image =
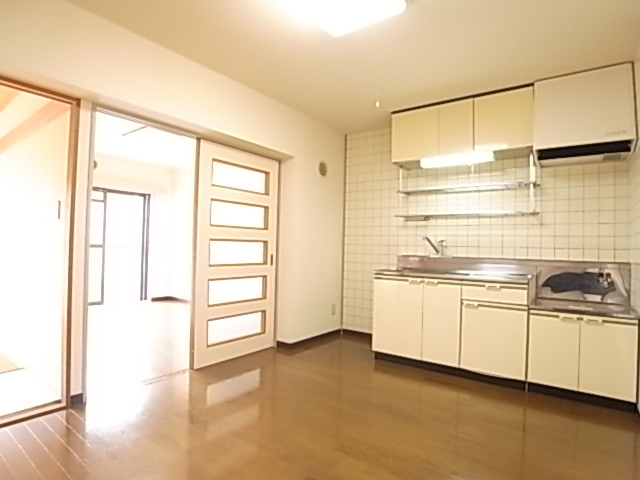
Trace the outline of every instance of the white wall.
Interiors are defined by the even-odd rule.
[[[501,210],[526,210],[528,206],[527,190],[402,196],[398,194],[398,168],[391,163],[391,140],[389,128],[349,135],[347,149],[346,211],[344,283],[344,328],[365,331],[371,330],[372,273],[375,269],[396,266],[396,255],[432,253],[422,237],[427,234],[435,240],[444,238],[447,242],[447,254],[456,256],[537,259],[611,261],[628,261],[629,247],[629,206],[628,202],[629,164],[624,162],[541,168],[541,187],[538,192],[540,215],[526,217],[447,218],[416,222],[406,222],[394,216],[399,213]],[[476,166],[473,172],[467,167],[411,171],[405,181],[405,188],[511,181],[527,178],[528,158],[513,158]]]
[[[189,168],[179,169],[174,170],[172,180],[171,213],[170,252],[170,270],[167,295],[190,301],[191,295],[193,252],[193,212],[194,202],[195,162],[192,162]]]
[[[73,5],[57,0],[22,0],[0,4],[0,74],[36,84],[184,127],[212,138],[224,137],[245,140],[252,144],[288,154],[292,158],[281,165],[281,203],[277,330],[278,340],[295,341],[340,327],[341,268],[344,162],[344,135],[280,103],[95,16]],[[321,160],[327,161],[330,173],[325,179],[316,174],[316,164]],[[81,373],[76,362],[74,370],[74,392]],[[331,303],[339,306],[336,315],[331,315]]]
[[[63,366],[62,339],[63,332],[65,277],[64,261],[65,255],[64,242],[65,238],[64,217],[58,220],[57,201],[65,202],[69,125],[69,114],[65,114],[21,142],[0,154],[0,220],[3,232],[0,236],[0,294],[2,301],[2,311],[0,315],[0,351],[15,363],[40,379],[57,395],[61,395]]]

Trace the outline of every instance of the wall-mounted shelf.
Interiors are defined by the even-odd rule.
[[[528,164],[526,168],[527,176],[522,175],[519,179],[511,179],[501,182],[454,184],[437,185],[429,186],[425,185],[408,188],[404,170],[399,168],[398,188],[400,213],[394,216],[407,221],[425,221],[433,218],[456,217],[497,217],[520,216],[533,216],[539,214],[537,203],[537,191],[540,186],[540,166],[534,154],[530,151]],[[528,205],[516,204],[526,210],[480,211],[475,210],[447,212],[446,199],[442,203],[438,197],[409,199],[412,195],[454,194],[478,192],[481,194],[492,191],[508,191],[518,196],[519,201],[526,200]],[[473,198],[474,205],[468,205],[472,207],[481,208]],[[512,205],[503,204],[507,208]],[[453,206],[452,210],[459,210]],[[522,189],[522,194],[518,193]]]
[[[462,193],[491,191],[506,190],[532,187],[538,187],[539,183],[532,181],[516,181],[512,182],[493,183],[460,185],[452,185],[431,187],[427,187],[411,189],[401,189],[396,192],[404,195],[420,194],[453,193]]]
[[[438,212],[417,214],[395,215],[396,218],[401,218],[407,221],[424,221],[432,218],[443,217],[496,217],[519,216],[534,216],[540,213],[537,211],[497,211],[491,212],[487,211],[485,212],[456,212],[442,213]]]

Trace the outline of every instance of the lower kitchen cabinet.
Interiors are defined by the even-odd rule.
[[[423,289],[421,281],[410,279],[376,279],[374,280],[373,313],[373,331],[372,346],[374,351],[415,359],[421,359],[422,347],[422,321]]]
[[[460,367],[471,371],[505,378],[521,380],[525,380],[527,321],[528,313],[526,307],[487,304],[483,303],[464,301],[462,308],[462,339]]]
[[[580,315],[560,314],[540,312],[531,312],[530,325],[528,382],[536,383],[632,402],[636,402],[637,368],[637,345],[638,327],[637,322]]]
[[[579,391],[627,401],[636,402],[637,334],[637,325],[599,318],[585,318],[581,324],[579,384]]]
[[[580,327],[580,322],[574,317],[566,315],[548,315],[542,314],[530,314],[529,334],[528,381],[565,389],[578,390]]]
[[[459,366],[460,316],[461,285],[428,279],[424,281],[423,300],[422,360],[454,367]]]

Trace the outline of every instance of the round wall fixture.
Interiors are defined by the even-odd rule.
[[[328,172],[328,167],[326,163],[327,162],[321,161],[318,166],[318,171],[321,176],[326,176]]]

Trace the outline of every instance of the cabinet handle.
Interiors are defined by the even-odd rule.
[[[409,284],[414,285],[418,285],[422,282],[420,280],[416,280],[410,279],[408,282]]]
[[[562,316],[558,317],[560,320],[561,321],[571,323],[576,323],[581,319],[577,318],[568,316]]]
[[[486,290],[493,291],[499,291],[501,290],[501,286],[499,285],[485,285]]]
[[[602,325],[603,323],[603,319],[584,319],[584,320],[586,324],[597,325]]]
[[[438,282],[433,280],[426,280],[425,283],[425,285],[430,286],[438,286]]]
[[[476,303],[465,302],[465,308],[469,308],[478,309],[479,307],[480,306]]]

